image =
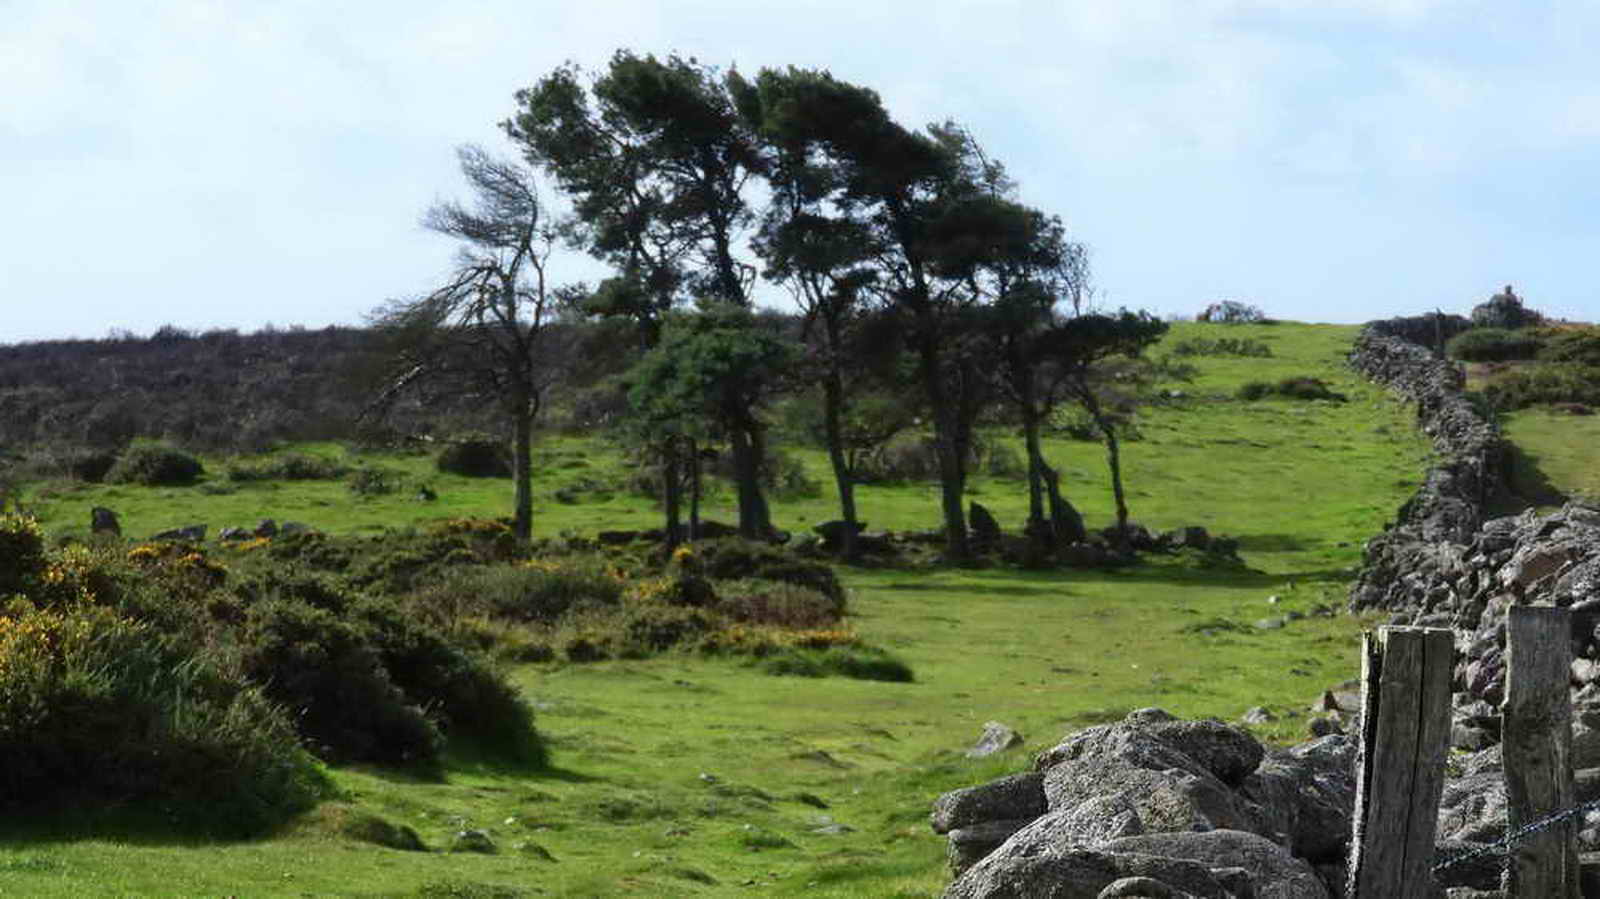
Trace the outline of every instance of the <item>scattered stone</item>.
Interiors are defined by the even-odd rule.
[[[990,552],[999,548],[1003,534],[1001,527],[991,512],[980,503],[974,501],[969,504],[968,517],[972,547],[975,552]]]
[[[218,538],[219,541],[228,542],[239,541],[251,539],[254,535],[249,530],[239,527],[224,527],[219,531]]]
[[[964,754],[969,758],[984,758],[1023,745],[1024,741],[1023,736],[1005,724],[995,721],[985,722],[983,733],[976,744]]]
[[[274,520],[270,518],[263,518],[257,525],[253,531],[254,536],[260,538],[271,538],[277,536],[279,532],[278,526]]]
[[[486,831],[481,829],[471,829],[457,832],[452,841],[449,851],[453,853],[466,852],[484,854],[494,854],[498,853],[498,848],[490,834]]]
[[[115,537],[121,537],[122,533],[118,517],[114,511],[106,507],[96,506],[91,509],[91,533],[98,535],[105,534]]]
[[[182,541],[199,542],[204,540],[208,526],[204,524],[196,524],[163,531],[153,535],[151,540]]]
[[[1282,629],[1286,624],[1286,619],[1282,617],[1274,617],[1257,620],[1253,625],[1256,629],[1265,630]]]
[[[1241,719],[1244,723],[1256,725],[1266,724],[1277,719],[1265,706],[1256,706],[1246,711]]]

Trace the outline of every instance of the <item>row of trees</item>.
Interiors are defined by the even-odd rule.
[[[1088,256],[1055,216],[1024,204],[1007,172],[963,129],[947,122],[912,131],[893,120],[875,92],[809,69],[764,69],[752,80],[675,56],[663,60],[620,50],[602,73],[563,66],[516,95],[516,112],[502,127],[529,167],[463,149],[462,169],[478,201],[474,209],[443,203],[426,214],[425,225],[462,241],[461,265],[447,284],[425,297],[384,306],[375,320],[404,339],[399,389],[431,375],[454,373],[500,404],[515,427],[516,532],[526,539],[531,529],[530,440],[553,371],[551,343],[576,330],[555,325],[561,314],[626,321],[636,356],[627,371],[630,435],[660,464],[670,539],[682,535],[680,506],[686,494],[693,533],[703,447],[725,442],[732,456],[741,533],[758,538],[773,531],[759,476],[769,440],[763,409],[774,393],[801,380],[821,391],[821,431],[839,491],[847,552],[854,552],[856,453],[905,422],[906,416],[873,414],[863,389],[907,368],[914,378],[925,410],[939,463],[947,557],[959,560],[971,555],[963,505],[976,421],[995,402],[1010,403],[1026,437],[1032,535],[1048,543],[1082,538],[1083,528],[1040,449],[1040,434],[1057,403],[1076,400],[1094,418],[1106,438],[1121,524],[1126,524],[1113,417],[1102,404],[1093,373],[1108,356],[1137,356],[1166,326],[1147,314],[1088,312]],[[562,241],[607,262],[615,273],[595,288],[551,289],[545,264]],[[752,303],[758,277],[787,290],[803,313],[798,343],[762,326]],[[572,216],[556,222],[539,200],[532,172],[544,172],[571,204]]]

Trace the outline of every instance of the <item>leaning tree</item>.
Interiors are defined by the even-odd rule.
[[[531,171],[515,163],[494,158],[470,144],[458,150],[461,169],[475,197],[471,207],[453,201],[440,202],[423,213],[423,227],[461,241],[457,267],[441,286],[422,297],[390,301],[371,315],[371,322],[394,342],[398,364],[393,378],[368,411],[380,413],[405,390],[424,383],[439,385],[498,408],[512,431],[515,536],[524,543],[530,538],[532,515],[531,468],[532,431],[547,392],[561,372],[557,330],[551,327],[564,294],[547,283],[547,260],[557,240],[557,225],[547,214]]]

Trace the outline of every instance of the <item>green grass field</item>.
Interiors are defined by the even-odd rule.
[[[907,684],[768,676],[735,660],[669,655],[646,660],[521,666],[514,672],[551,746],[552,768],[525,772],[454,756],[444,782],[423,782],[378,770],[334,770],[342,795],[267,840],[197,844],[167,835],[151,817],[6,821],[0,828],[0,893],[23,895],[317,895],[494,896],[731,895],[759,886],[769,895],[934,897],[945,886],[944,842],[927,828],[928,805],[940,792],[1015,771],[1070,730],[1155,704],[1181,715],[1233,718],[1260,704],[1278,716],[1261,735],[1286,741],[1303,735],[1308,706],[1326,686],[1356,676],[1361,621],[1342,614],[1344,592],[1363,545],[1414,489],[1428,459],[1409,410],[1343,367],[1352,327],[1179,325],[1168,338],[1243,336],[1268,343],[1272,359],[1194,358],[1201,374],[1174,403],[1145,410],[1123,455],[1133,517],[1156,530],[1196,523],[1237,538],[1250,571],[1209,569],[1172,557],[1113,572],[846,568],[854,630],[912,665],[917,679]],[[247,525],[262,517],[304,521],[331,532],[362,533],[448,516],[505,514],[510,484],[439,476],[425,456],[359,459],[434,486],[440,501],[420,504],[407,491],[368,500],[337,482],[229,484],[222,460],[207,460],[214,474],[197,488],[167,489],[38,484],[26,500],[51,532],[82,533],[93,505],[111,506],[135,536],[192,522]],[[535,528],[541,535],[657,525],[658,511],[618,486],[626,474],[614,451],[593,438],[560,437],[541,443]],[[1051,439],[1046,448],[1091,527],[1109,524],[1112,509],[1102,450],[1095,444]],[[858,501],[872,528],[930,528],[938,523],[934,484],[865,487]],[[1321,377],[1350,402],[1232,399],[1241,383],[1297,375]],[[1009,528],[1020,526],[1026,506],[1022,481],[979,477],[972,492]],[[1027,749],[980,762],[961,756],[989,719],[1006,722],[1027,735]],[[432,852],[386,849],[350,836],[363,815],[414,828]],[[819,498],[775,503],[778,525],[799,531],[836,515],[830,489]],[[446,852],[456,831],[487,829],[500,849],[495,855]],[[551,494],[586,479],[590,502],[562,504]],[[821,452],[798,450],[813,479],[830,482]],[[726,491],[706,511],[711,518],[733,519]],[[1292,612],[1303,616],[1270,630],[1254,625]]]

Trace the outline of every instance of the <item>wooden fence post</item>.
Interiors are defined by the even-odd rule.
[[[1570,659],[1570,611],[1562,608],[1514,606],[1507,611],[1507,673],[1502,723],[1503,763],[1506,784],[1508,833],[1574,805],[1571,739],[1571,708],[1568,686]],[[1511,849],[1512,862],[1507,869],[1506,896],[1524,899],[1579,899],[1575,821],[1568,820],[1531,836]]]
[[[1353,899],[1379,899],[1432,895],[1435,834],[1451,725],[1451,683],[1454,659],[1453,633],[1450,629],[1382,627],[1376,637],[1369,631],[1364,638],[1361,747],[1346,894]]]

